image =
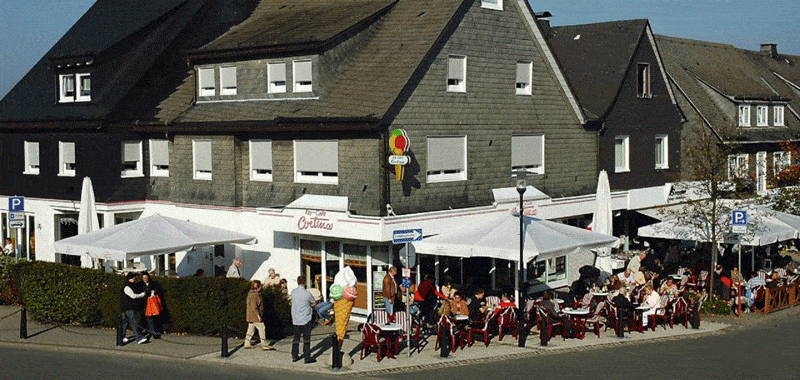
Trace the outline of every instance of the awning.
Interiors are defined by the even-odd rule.
[[[659,220],[668,220],[674,218],[675,213],[679,212],[684,205],[680,204],[674,205],[666,206],[644,209],[635,210],[636,212],[654,219]]]
[[[79,255],[88,255],[94,258],[122,261],[141,256],[145,256],[170,253],[190,249],[196,246],[216,245],[234,243],[255,243],[255,237],[241,233],[187,221],[170,218],[155,214],[151,216],[120,224],[57,241],[54,246],[56,252],[64,254]]]

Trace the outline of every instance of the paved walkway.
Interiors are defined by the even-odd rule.
[[[19,339],[20,308],[12,306],[0,306],[0,344],[48,346],[90,351],[97,350],[125,355],[165,357],[212,362],[223,364],[232,364],[330,374],[353,375],[379,374],[383,372],[431,368],[483,361],[492,361],[571,350],[651,341],[657,339],[676,339],[698,334],[721,331],[732,325],[742,324],[741,320],[750,320],[769,317],[746,314],[742,319],[721,317],[713,320],[704,320],[699,330],[677,326],[673,328],[657,327],[656,331],[648,330],[644,333],[629,333],[622,339],[616,337],[612,330],[602,332],[600,337],[588,334],[585,339],[563,339],[559,336],[554,337],[547,347],[540,347],[538,335],[529,335],[526,348],[519,348],[515,339],[507,334],[501,343],[497,337],[492,337],[488,348],[480,342],[451,354],[448,358],[441,358],[439,352],[433,349],[434,335],[419,352],[414,351],[409,358],[407,348],[402,347],[397,359],[385,358],[378,363],[374,351],[360,361],[360,333],[356,332],[357,324],[351,323],[348,337],[345,341],[343,351],[353,359],[352,363],[345,358],[344,368],[333,371],[331,364],[330,336],[333,332],[333,326],[316,326],[312,335],[312,355],[318,362],[308,365],[301,361],[294,363],[290,360],[291,337],[275,342],[275,351],[249,350],[242,349],[243,339],[229,339],[229,357],[221,358],[221,339],[216,337],[164,334],[161,339],[140,345],[132,343],[117,348],[115,330],[107,328],[91,328],[76,326],[57,326],[40,324],[28,319],[28,339]]]

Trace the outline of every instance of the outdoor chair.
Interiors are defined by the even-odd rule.
[[[671,304],[670,319],[670,327],[674,327],[676,320],[680,323],[682,321],[683,325],[688,329],[689,313],[689,305],[687,300],[683,297],[678,297],[673,300]]]
[[[708,278],[709,272],[706,270],[702,270],[699,275],[697,282],[697,286],[696,290],[701,289],[705,289],[708,285]]]
[[[397,311],[394,315],[394,321],[402,326],[402,333],[398,335],[398,340],[405,340],[407,337],[405,333],[408,329],[408,319],[406,311]],[[410,335],[412,341],[407,343],[410,350],[415,339],[417,343],[417,347],[419,347],[420,336],[420,332],[421,328],[418,322],[412,318]]]
[[[448,331],[450,336],[452,352],[455,352],[459,347],[463,350],[465,342],[465,335],[464,331],[458,328],[453,318],[448,316],[440,316],[438,323],[437,338],[435,343],[434,350],[438,350],[443,336],[444,332]]]
[[[606,315],[606,311],[608,303],[605,301],[601,301],[596,305],[594,309],[587,317],[585,321],[585,325],[587,329],[591,327],[597,336],[600,337],[600,326],[607,321]]]
[[[572,307],[575,308],[587,308],[590,306],[592,299],[593,296],[591,292],[589,292],[584,295],[580,302],[573,302]]]
[[[500,298],[496,296],[487,296],[486,299],[486,305],[490,307],[491,308],[496,307],[498,306],[500,302]]]
[[[362,339],[361,360],[363,360],[366,351],[368,354],[372,347],[375,347],[377,352],[377,361],[380,362],[383,357],[382,346],[386,345],[386,350],[389,351],[389,344],[386,340],[380,333],[380,329],[377,325],[370,323],[365,323],[361,331]]]
[[[537,305],[535,307],[537,311],[539,317],[540,325],[540,334],[546,334],[544,339],[541,340],[546,344],[552,337],[553,328],[558,327],[562,329],[562,338],[564,335],[564,327],[562,321],[554,321],[549,318],[546,311],[541,307]]]
[[[786,269],[784,268],[775,268],[774,271],[780,275],[782,277],[786,277],[787,273]]]
[[[373,323],[377,325],[383,325],[387,324],[391,322],[392,318],[385,310],[374,310],[371,315],[369,322]]]
[[[633,319],[631,315],[621,316],[617,307],[609,302],[607,307],[608,311],[608,320],[605,327],[604,331],[608,331],[607,330],[610,325],[614,330],[616,335],[619,336],[620,332],[619,329],[623,328],[624,325],[627,321],[628,327],[632,326]]]
[[[660,319],[664,325],[665,330],[667,325],[669,317],[671,317],[669,311],[671,310],[669,296],[667,295],[662,295],[656,308],[654,313],[649,316],[652,320],[651,327],[652,331],[655,331],[656,325]]]
[[[490,324],[494,319],[495,314],[492,310],[488,310],[483,316],[483,320],[474,321],[469,327],[467,332],[468,346],[472,346],[474,342],[474,334],[482,334],[485,344],[488,348],[489,342],[489,334]]]
[[[504,307],[500,312],[497,317],[498,323],[498,336],[499,341],[502,341],[503,335],[503,330],[512,329],[512,335],[516,340],[517,336],[517,330],[516,309],[512,307]]]

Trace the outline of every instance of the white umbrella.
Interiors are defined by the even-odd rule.
[[[91,257],[122,261],[141,256],[145,256],[170,253],[190,249],[195,246],[214,245],[233,243],[255,243],[255,237],[241,233],[187,221],[165,217],[158,214],[57,241],[54,246],[56,252],[77,255],[87,254]]]
[[[607,172],[603,169],[599,174],[596,199],[596,210],[593,217],[592,227],[592,231],[608,235],[613,234],[613,219],[611,201],[611,192]],[[596,249],[597,257],[594,266],[601,270],[601,281],[612,274],[613,270],[611,260],[611,247],[602,247]]]
[[[91,180],[89,177],[84,177],[82,187],[79,210],[78,225],[78,235],[98,230],[100,229],[96,207],[95,197]],[[91,258],[92,267],[96,269],[99,267],[99,261],[95,258]]]

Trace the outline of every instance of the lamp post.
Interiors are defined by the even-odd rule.
[[[520,197],[519,212],[519,234],[520,238],[519,243],[518,291],[517,307],[519,311],[517,316],[518,338],[518,347],[524,347],[527,336],[527,331],[524,327],[524,321],[523,314],[524,310],[523,299],[523,286],[524,234],[524,207],[523,196],[526,190],[526,177],[527,171],[524,167],[518,169],[516,173],[517,178],[516,187]]]

